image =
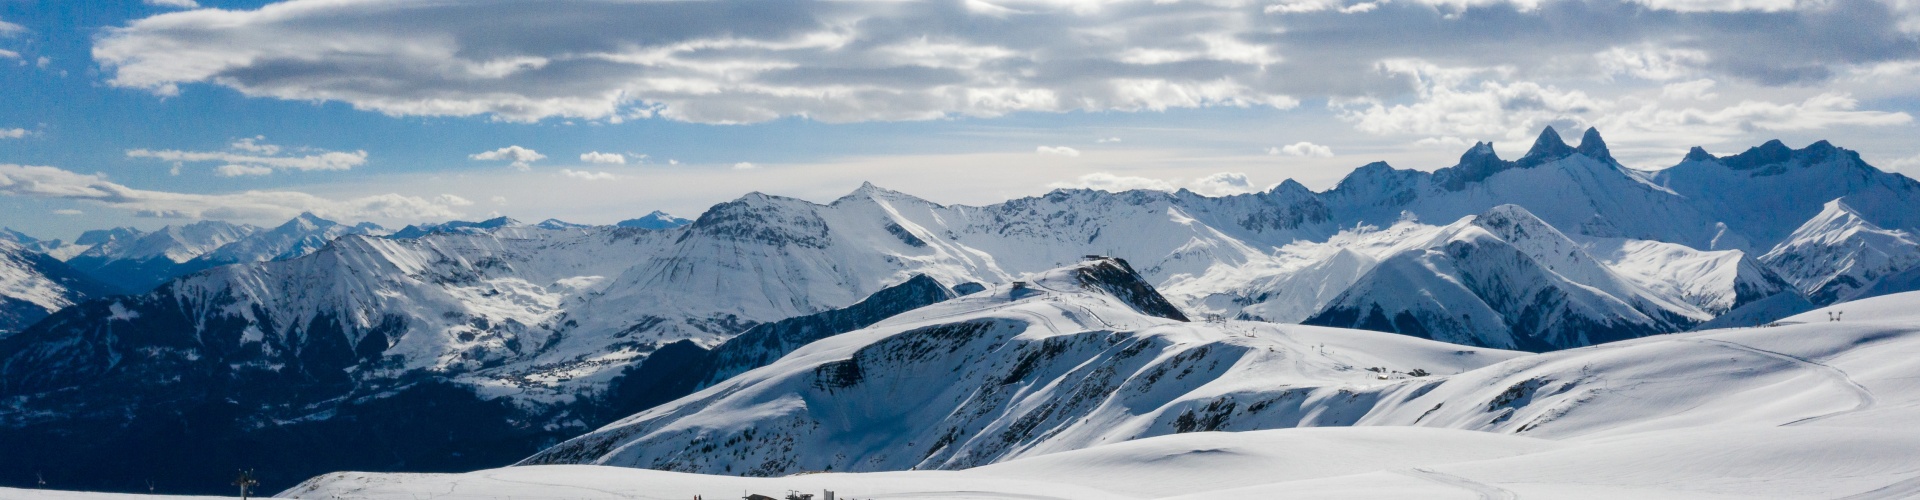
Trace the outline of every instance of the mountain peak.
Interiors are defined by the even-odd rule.
[[[1566,157],[1577,151],[1566,143],[1552,126],[1546,126],[1527,153],[1517,162],[1524,166],[1531,166]]]
[[[298,231],[310,231],[319,228],[337,225],[336,222],[322,218],[310,212],[303,212],[277,228],[275,230]]]
[[[673,216],[661,210],[655,210],[645,216],[638,218],[621,221],[614,225],[624,227],[656,230],[677,228],[691,223],[691,220]]]
[[[1699,146],[1693,146],[1683,159],[1683,162],[1693,162],[1716,161],[1719,159]]]
[[[1576,150],[1579,153],[1604,162],[1612,161],[1611,155],[1606,144],[1598,131],[1597,127],[1589,127],[1583,134],[1580,144]]]
[[[1462,155],[1457,165],[1435,173],[1436,180],[1443,187],[1452,191],[1463,190],[1467,184],[1483,180],[1514,165],[1498,157],[1491,142],[1476,142],[1476,144]]]
[[[1089,256],[1089,258],[1076,265],[1044,273],[1042,277],[1065,271],[1075,285],[1084,289],[1095,289],[1103,291],[1141,313],[1184,322],[1189,320],[1179,309],[1166,299],[1143,277],[1123,259],[1117,257]]]
[[[0,227],[0,241],[10,241],[21,244],[29,244],[37,242],[39,240],[30,236],[13,229]]]
[[[554,218],[550,218],[534,225],[538,228],[552,230],[578,229],[591,227],[590,225],[584,224],[571,223]]]
[[[1271,187],[1267,192],[1272,193],[1299,194],[1312,195],[1312,191],[1304,185],[1291,178],[1287,178],[1281,182]]]

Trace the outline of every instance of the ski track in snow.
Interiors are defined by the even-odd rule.
[[[1472,491],[1484,500],[1514,500],[1518,498],[1513,492],[1499,487],[1483,483],[1466,478],[1429,469],[1415,468],[1391,471],[1399,474],[1415,478]]]
[[[1791,355],[1753,347],[1738,343],[1714,339],[1695,338],[1687,340],[1699,343],[1707,343],[1782,360],[1801,365],[1813,367],[1825,375],[1839,382],[1850,390],[1860,402],[1853,408],[1805,418],[1782,424],[1784,426],[1800,425],[1844,414],[1853,413],[1869,409],[1877,405],[1878,400],[1871,392],[1852,378],[1849,374],[1830,365]]]
[[[1907,499],[1920,497],[1920,476],[1916,476],[1877,489],[1840,498],[1839,500],[1884,500]]]

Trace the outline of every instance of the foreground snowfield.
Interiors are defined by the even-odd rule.
[[[322,475],[280,494],[284,498],[453,499],[736,498],[743,492],[773,495],[834,489],[840,498],[910,499],[1507,498],[1915,498],[1920,494],[1920,385],[1920,292],[1845,303],[1784,319],[1776,326],[1666,335],[1554,353],[1516,357],[1462,373],[1402,382],[1354,426],[1173,434],[1019,458],[965,470],[814,474],[753,478],[586,465],[521,466],[459,474],[386,474],[345,472]],[[0,499],[29,498],[128,500],[140,497],[0,489]],[[1844,312],[1844,322],[1827,321],[1829,312]]]
[[[1777,326],[1668,335],[1504,361],[1436,381],[1419,396],[1377,408],[1356,426],[1175,434],[1023,458],[965,470],[813,474],[771,478],[747,478],[593,466],[525,466],[458,474],[396,474],[338,473],[315,478],[280,495],[293,498],[731,498],[743,491],[767,494],[832,489],[842,498],[1112,499],[1117,498],[1912,498],[1920,492],[1920,383],[1920,292],[1842,304],[1785,319]],[[1827,313],[1841,311],[1845,321],[1827,321]]]

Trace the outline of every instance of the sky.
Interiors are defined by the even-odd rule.
[[[1916,176],[1920,169],[1920,0],[1291,0],[633,1],[482,0],[120,0],[0,2],[0,224],[42,238],[72,238],[83,230],[116,226],[154,228],[209,218],[271,226],[305,211],[343,222],[409,223],[497,216],[606,224],[660,210],[687,217],[754,190],[826,203],[867,181],[941,203],[986,204],[1060,188],[1189,189],[1213,196],[1261,190],[1290,178],[1322,190],[1369,161],[1427,171],[1452,165],[1475,141],[1490,141],[1505,158],[1518,157],[1545,126],[1571,138],[1597,126],[1623,164],[1644,170],[1672,166],[1694,145],[1724,156],[1775,138],[1796,147],[1827,138],[1881,168]]]

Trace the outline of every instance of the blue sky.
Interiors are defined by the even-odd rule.
[[[1370,160],[1426,170],[1449,165],[1473,141],[1492,141],[1506,157],[1517,156],[1541,127],[1600,128],[1623,161],[1639,169],[1670,166],[1693,144],[1724,155],[1775,137],[1795,146],[1827,138],[1888,170],[1920,173],[1920,3],[1909,0],[1399,0],[806,2],[698,2],[477,0],[436,2],[143,0],[67,2],[0,1],[0,9],[0,197],[0,224],[43,237],[70,238],[83,229],[122,225],[150,228],[208,217],[269,225],[307,209],[335,219],[387,224],[492,216],[608,223],[662,209],[684,215],[755,190],[825,202],[868,181],[946,203],[987,203],[1062,187],[1190,189],[1219,194],[1261,189],[1290,177],[1320,189]]]

